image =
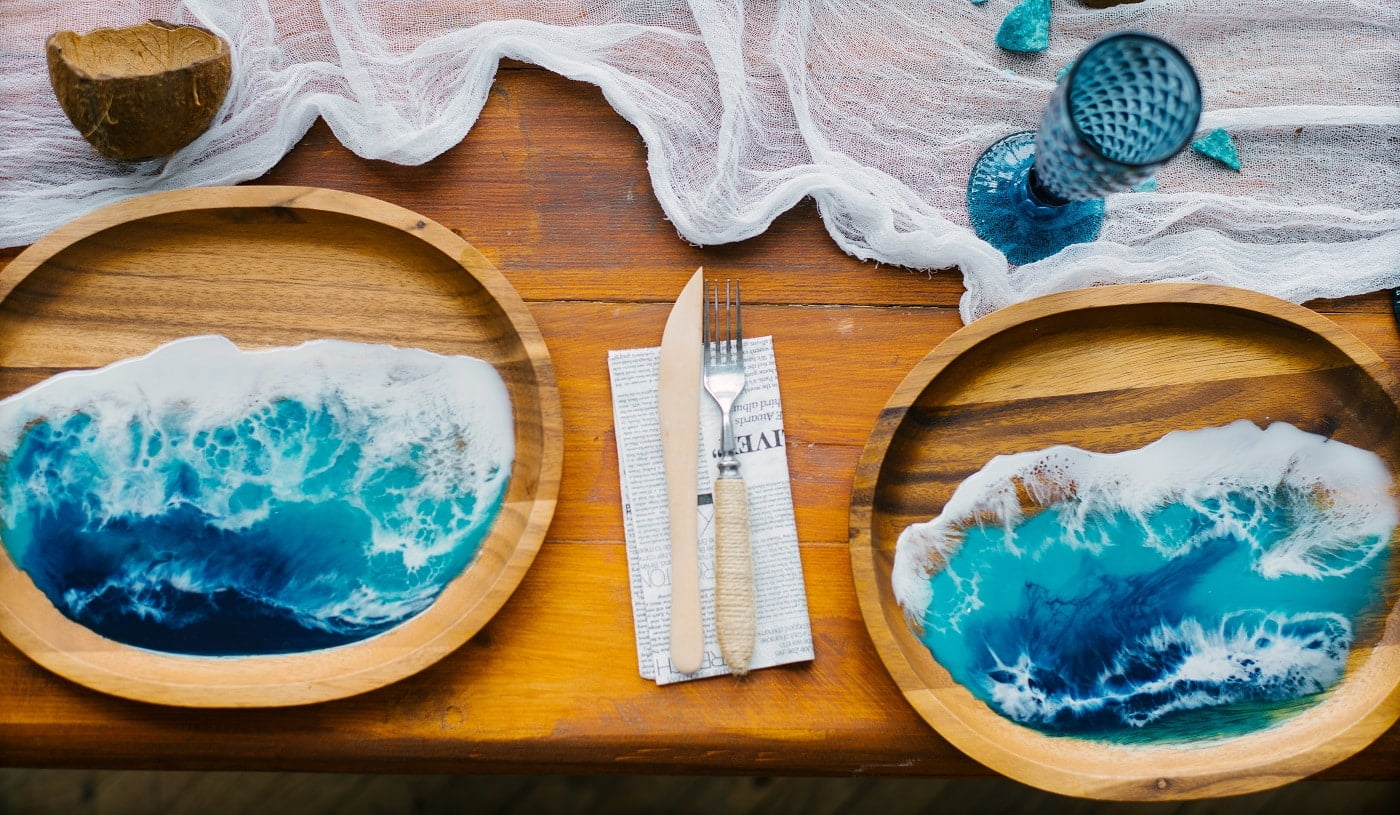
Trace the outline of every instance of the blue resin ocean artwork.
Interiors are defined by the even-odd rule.
[[[424,611],[472,562],[502,504],[513,460],[514,431],[508,392],[497,371],[484,360],[324,339],[289,348],[243,351],[221,336],[180,339],[145,355],[95,370],[63,373],[0,402],[0,538],[9,557],[62,614],[106,638],[140,648],[183,655],[242,656],[304,652],[352,643],[388,630]]]
[[[958,487],[940,517],[908,527],[898,539],[893,577],[895,595],[921,640],[951,677],[1004,717],[1046,733],[1119,742],[1177,742],[1229,737],[1263,729],[1317,703],[1344,678],[1352,643],[1383,608],[1397,513],[1391,474],[1378,455],[1277,422],[1264,429],[1242,420],[1224,427],[1174,432],[1141,449],[1105,455],[1066,446],[996,457]]]

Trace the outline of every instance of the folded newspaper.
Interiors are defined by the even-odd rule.
[[[712,399],[701,389],[699,488],[697,503],[702,613],[705,630],[705,653],[699,670],[688,675],[677,672],[669,657],[670,581],[670,536],[658,409],[660,348],[643,348],[608,352],[635,633],[640,674],[662,685],[729,673],[717,646],[714,618],[715,576],[712,484],[717,473],[716,451],[720,443],[720,412]],[[756,643],[750,670],[813,659],[813,645],[792,502],[777,374],[771,336],[744,340],[745,386],[732,411],[736,443],[747,489],[756,599]]]

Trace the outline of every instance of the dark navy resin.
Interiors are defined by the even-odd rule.
[[[1259,556],[1290,531],[1292,506],[1307,496],[1278,494],[1263,502],[1257,495],[1235,493],[1203,505],[1171,504],[1148,516],[1146,526],[1124,512],[1083,513],[1071,504],[1056,504],[1023,520],[1009,536],[1002,526],[967,527],[963,543],[946,567],[932,577],[933,601],[924,616],[924,642],[953,677],[1008,718],[1046,732],[1095,735],[1150,727],[1169,733],[1172,720],[1191,716],[1193,739],[1261,727],[1271,722],[1270,706],[1288,710],[1334,687],[1343,675],[1358,618],[1381,607],[1388,557],[1374,557],[1375,539],[1338,552],[1313,572],[1264,577],[1257,567]],[[1237,518],[1239,534],[1212,535],[1221,518]],[[1251,710],[1242,724],[1238,711]]]
[[[455,415],[431,376],[419,376],[396,355],[383,387],[372,375],[343,387],[288,368],[309,383],[299,397],[251,398],[227,408],[228,393],[208,395],[213,408],[194,397],[144,403],[125,386],[106,392],[92,381],[94,395],[82,409],[54,410],[53,402],[71,401],[81,382],[64,383],[68,396],[36,394],[37,418],[0,416],[20,428],[0,452],[0,537],[11,557],[62,614],[108,638],[137,647],[177,654],[223,656],[291,653],[344,645],[384,632],[423,611],[472,562],[499,509],[509,473],[510,438],[500,444],[482,443],[501,428],[473,426],[468,405]],[[9,401],[8,410],[29,410],[21,402]]]

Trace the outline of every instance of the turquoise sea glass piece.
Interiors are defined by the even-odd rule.
[[[1024,53],[1034,53],[1046,50],[1049,44],[1049,32],[1051,13],[1050,0],[1025,0],[1011,10],[1001,24],[995,39],[997,45],[1006,50]]]
[[[1230,134],[1223,129],[1218,128],[1191,143],[1191,148],[1198,153],[1221,163],[1236,171],[1241,171],[1241,166],[1236,147]]]

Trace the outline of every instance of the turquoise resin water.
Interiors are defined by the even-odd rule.
[[[510,468],[513,438],[504,386],[492,368],[479,360],[328,341],[272,351],[242,352],[220,337],[186,339],[99,372],[59,377],[0,403],[0,535],[10,556],[60,612],[100,634],[126,644],[172,653],[225,656],[298,652],[346,644],[388,630],[422,611],[471,563],[502,502]]]
[[[1241,456],[1236,473],[1205,475],[1217,462],[1208,462],[1191,482],[1167,486],[1145,502],[1115,500],[1095,488],[1125,474],[1109,456],[1060,457],[1046,468],[1046,456],[1007,464],[980,485],[984,499],[998,493],[990,484],[1047,468],[1060,485],[1077,470],[1096,486],[1079,492],[1056,490],[1059,498],[1013,522],[956,523],[961,541],[944,567],[923,580],[931,594],[921,614],[922,640],[952,677],[1005,717],[1045,732],[1118,740],[1193,740],[1251,732],[1307,707],[1341,680],[1360,620],[1383,609],[1391,530],[1396,524],[1387,475],[1373,467],[1364,450],[1326,463],[1305,484],[1270,466],[1254,467],[1244,447],[1225,439],[1219,461]],[[1300,431],[1267,434],[1248,424],[1215,429],[1215,438],[1166,437],[1135,464],[1155,464],[1168,479],[1192,468],[1163,464],[1166,458],[1188,458],[1230,435],[1251,437],[1285,463]],[[1380,477],[1359,506],[1334,507],[1316,499],[1332,465],[1338,478]],[[1341,534],[1327,539],[1327,515],[1335,510]],[[1137,492],[1152,471],[1145,468],[1137,484],[1127,477],[1124,488]],[[1332,453],[1347,446],[1332,442],[1314,446]]]

